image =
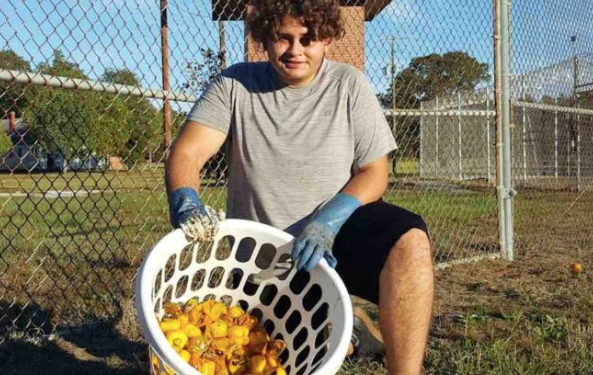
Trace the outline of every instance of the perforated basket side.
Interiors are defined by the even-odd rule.
[[[219,300],[229,304],[240,304],[254,315],[258,316],[272,337],[281,338],[287,342],[288,347],[281,357],[290,374],[336,374],[343,360],[350,340],[352,325],[351,302],[344,286],[337,274],[323,262],[310,274],[295,271],[263,281],[260,285],[250,282],[249,276],[275,267],[290,257],[292,236],[274,228],[257,223],[239,220],[227,220],[223,224],[213,244],[201,244],[190,247],[180,231],[171,232],[153,248],[145,260],[141,269],[137,285],[143,311],[139,310],[139,315],[145,335],[156,355],[179,374],[197,374],[198,372],[179,358],[176,353],[168,353],[169,346],[159,329],[155,318],[163,313],[163,303],[167,301],[186,301],[192,298]],[[149,320],[154,321],[157,331],[150,331]],[[143,282],[149,282],[150,288],[139,286]],[[190,372],[184,372],[183,367],[190,367]],[[141,272],[150,273],[151,278]]]

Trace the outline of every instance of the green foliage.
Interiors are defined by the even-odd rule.
[[[201,48],[201,57],[195,61],[188,63],[187,68],[191,76],[184,86],[196,94],[200,95],[221,72],[225,59],[223,51],[216,52],[209,48]],[[226,164],[225,147],[222,147],[220,151],[214,156],[204,165],[203,170],[204,175],[219,181],[223,179],[226,172]]]
[[[216,52],[209,48],[200,48],[201,56],[198,60],[188,63],[187,68],[191,76],[184,86],[194,92],[202,93],[208,86],[221,71],[221,69],[224,59],[224,52]]]
[[[25,121],[36,138],[45,149],[52,151],[61,151],[67,159],[75,156],[86,157],[93,153],[102,156],[115,155],[120,156],[129,167],[145,158],[158,127],[159,121],[156,109],[144,98],[88,91],[68,90],[51,88],[38,88],[35,93],[35,103],[25,115]],[[54,51],[53,61],[39,65],[39,71],[44,74],[83,79],[88,79],[78,65],[68,61],[60,51]],[[107,69],[102,76],[103,81],[111,83],[139,86],[139,81],[132,71],[125,69]]]
[[[60,50],[56,49],[53,53],[53,60],[51,64],[47,63],[42,63],[37,67],[38,72],[43,74],[59,76],[71,78],[84,79],[88,79],[81,69],[78,64],[67,61],[64,55]]]
[[[155,114],[154,120],[151,122],[150,137],[148,140],[146,148],[146,152],[150,157],[152,161],[163,162],[165,157],[163,120],[164,114],[162,109]],[[185,120],[185,114],[171,110],[171,138],[175,139],[181,128]]]
[[[486,82],[491,78],[488,72],[488,64],[480,62],[463,51],[453,51],[442,55],[434,53],[426,56],[413,58],[409,65],[395,77],[395,98],[397,108],[419,108],[421,101],[429,101],[440,95],[450,95],[455,92],[473,90],[478,84]],[[388,100],[385,104],[390,103],[392,94],[389,88]]]
[[[1,98],[0,109],[8,110],[21,109],[28,103],[35,103],[27,111],[17,112],[17,117],[24,116],[24,120],[30,129],[30,133],[46,151],[61,151],[67,159],[77,156],[84,157],[94,153],[100,156],[116,155],[121,157],[128,166],[132,166],[148,157],[158,161],[164,158],[163,135],[163,113],[159,111],[145,98],[77,90],[70,90],[52,87],[28,87],[24,96],[24,86],[13,85],[0,88],[7,93]],[[199,91],[205,88],[220,71],[222,56],[208,49],[202,49],[202,61],[189,64],[188,68],[193,70],[190,81],[185,85]],[[60,50],[55,50],[51,60],[40,64],[36,69],[39,73],[56,76],[81,79],[88,79],[78,64],[69,61]],[[135,86],[140,86],[139,79],[130,70],[107,68],[101,78],[105,82]],[[29,64],[12,51],[5,51],[0,54],[1,68],[30,70]],[[184,121],[186,115],[173,112],[171,124],[172,128],[172,136],[176,136]],[[18,106],[13,104],[18,99]]]
[[[126,85],[133,86],[141,86],[137,78],[134,73],[126,69],[117,69],[107,68],[104,73],[102,77],[102,81],[113,83]]]
[[[156,137],[163,139],[156,134],[159,125],[157,111],[146,99],[139,97],[123,97],[116,95],[110,94],[104,96],[110,103],[120,108],[119,114],[125,113],[125,117],[118,119],[120,121],[114,121],[113,117],[107,117],[106,120],[114,122],[112,125],[117,133],[118,139],[118,154],[129,167],[138,162],[143,161],[144,157],[151,153],[151,140]],[[126,69],[107,69],[101,79],[106,82],[139,87],[140,83],[134,73]]]
[[[127,125],[124,129],[127,135],[119,154],[127,165],[131,166],[145,158],[149,158],[153,161],[162,161],[164,157],[164,145],[163,110],[157,110],[147,99],[136,97],[126,97],[125,99],[115,95],[108,96],[112,102],[123,102],[123,106],[128,110]],[[102,78],[106,82],[135,86],[140,86],[139,80],[133,73],[125,69],[113,70],[115,69],[107,69]],[[172,110],[171,117],[171,132],[173,138],[178,133],[185,119],[185,115]]]
[[[454,316],[454,322],[458,323],[467,324],[465,325],[472,323],[480,322],[486,319],[486,318],[487,317],[482,314],[474,313],[470,313],[472,314],[459,314]]]
[[[82,92],[78,91],[60,89],[49,87],[38,87],[32,94],[34,103],[24,115],[25,121],[31,132],[39,142],[43,148],[49,151],[60,151],[68,158],[78,155],[82,150],[95,151],[97,138],[100,132],[99,123],[99,115],[101,98],[98,93],[87,91]],[[52,62],[39,64],[38,71],[43,74],[47,74],[83,79],[87,78],[77,65],[66,61],[62,53],[56,49]]]
[[[3,132],[0,131],[0,159],[13,147],[12,142],[9,136]]]
[[[536,336],[541,342],[554,341],[562,341],[566,340],[568,335],[567,322],[566,318],[563,316],[555,316],[547,314],[537,314],[533,313],[528,315],[528,319],[536,323],[534,330]]]
[[[0,118],[8,118],[9,112],[14,111],[17,118],[22,116],[23,109],[27,107],[28,103],[26,95],[25,96],[27,86],[23,84],[0,81]],[[21,71],[30,71],[30,66],[28,62],[11,50],[0,51],[0,69],[16,70]]]
[[[580,108],[593,109],[593,91],[589,91],[589,92],[583,94],[579,94],[579,106]]]
[[[395,107],[402,109],[419,109],[420,103],[432,100],[438,96],[447,96],[454,93],[474,90],[477,85],[487,82],[490,78],[488,71],[488,64],[480,62],[463,51],[453,51],[442,55],[434,53],[429,55],[414,58],[407,67],[394,77],[395,98]],[[409,158],[418,157],[419,143],[419,118],[406,118],[400,117],[395,120],[397,130],[396,139],[400,145],[397,156]],[[384,107],[391,108],[393,91],[391,86],[386,94],[379,95],[379,99]],[[394,120],[389,119],[390,123]]]

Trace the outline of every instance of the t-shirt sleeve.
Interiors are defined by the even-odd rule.
[[[231,96],[233,80],[225,71],[217,76],[204,92],[201,97],[197,100],[187,116],[187,121],[192,121],[200,124],[220,131],[227,135],[230,127],[232,110],[232,104]]]
[[[352,90],[352,106],[351,110],[355,140],[354,161],[353,168],[356,169],[381,157],[386,155],[397,148],[395,140],[382,108],[372,89],[370,84],[363,75],[359,73],[355,81],[355,84]]]

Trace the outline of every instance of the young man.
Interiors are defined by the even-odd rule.
[[[426,225],[420,216],[380,200],[388,181],[388,161],[386,155],[395,149],[395,142],[381,108],[369,84],[362,73],[350,66],[327,60],[325,55],[332,42],[342,36],[344,31],[336,0],[252,0],[247,17],[247,24],[254,39],[262,43],[269,56],[269,62],[237,64],[225,70],[213,83],[193,107],[168,159],[166,170],[172,225],[186,229],[189,222],[207,227],[216,226],[216,219],[199,199],[199,174],[206,161],[214,155],[228,138],[230,147],[227,217],[259,221],[287,231],[295,236],[292,257],[299,269],[312,270],[323,257],[340,274],[350,293],[379,304],[380,325],[384,346],[366,318],[357,309],[352,346],[353,354],[386,354],[388,374],[420,374],[431,316],[433,293],[433,265]]]

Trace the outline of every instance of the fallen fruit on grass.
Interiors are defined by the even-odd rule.
[[[169,343],[183,360],[206,375],[286,375],[286,370],[281,364],[279,354],[287,347],[284,341],[271,339],[260,323],[258,318],[246,312],[239,306],[229,307],[222,303],[211,300],[199,303],[195,300],[191,300],[185,304],[165,303],[165,313],[159,324]],[[153,366],[158,367],[158,361],[153,356]]]
[[[570,266],[571,270],[575,273],[578,274],[582,272],[583,271],[583,267],[582,264],[578,263],[572,263]]]

